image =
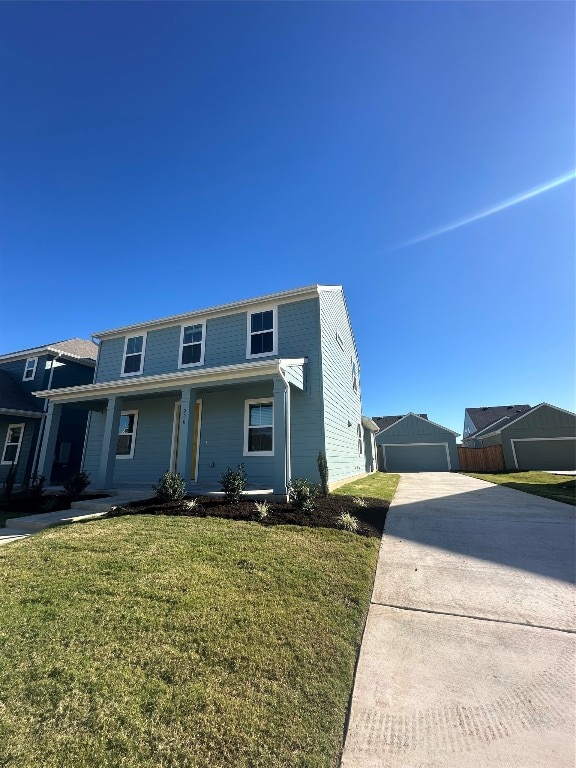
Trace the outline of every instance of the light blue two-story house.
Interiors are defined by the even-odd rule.
[[[166,470],[178,471],[187,480],[190,490],[218,490],[222,472],[243,463],[250,487],[284,495],[290,478],[302,477],[318,483],[317,453],[326,454],[331,485],[376,470],[374,437],[377,425],[362,416],[359,361],[342,287],[316,285],[96,333],[100,350],[93,384],[35,392],[50,402],[39,467],[52,459],[62,407],[69,405],[90,411],[82,467],[92,475],[92,487],[104,489],[154,484]]]

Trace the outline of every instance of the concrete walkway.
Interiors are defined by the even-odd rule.
[[[574,507],[456,474],[421,473],[403,475],[389,513],[381,547],[373,594],[358,665],[342,768],[575,768],[576,746],[574,727],[576,641]]]

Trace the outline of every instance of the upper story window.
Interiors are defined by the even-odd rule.
[[[126,338],[123,359],[121,376],[140,374],[143,369],[145,348],[146,344],[146,334],[135,336],[130,336]]]
[[[138,417],[138,411],[122,411],[120,419],[119,430],[117,442],[116,458],[132,459],[134,455],[135,442]]]
[[[248,312],[248,319],[247,357],[250,358],[273,354],[277,353],[277,312],[276,307],[262,311]]]
[[[38,359],[37,357],[33,357],[26,360],[25,368],[24,370],[23,381],[33,380],[35,376]]]
[[[9,425],[2,455],[2,464],[16,464],[18,460],[24,432],[25,425],[23,424],[13,424]]]
[[[363,440],[363,434],[362,425],[359,423],[357,426],[358,449],[359,456],[362,456],[363,454],[364,445]]]
[[[274,450],[273,429],[273,400],[267,399],[246,400],[245,414],[244,455],[273,455]]]
[[[355,392],[358,393],[358,380],[357,367],[355,362],[353,358],[351,358],[352,374],[352,387]]]
[[[179,367],[184,367],[204,364],[204,352],[205,326],[204,323],[182,326],[179,365]]]

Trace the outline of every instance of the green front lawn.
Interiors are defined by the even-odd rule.
[[[461,473],[466,475],[490,482],[569,504],[576,505],[576,478],[568,475],[555,475],[544,472],[530,471],[523,472],[490,474],[466,473]]]
[[[391,474],[380,472],[376,472],[368,476],[340,487],[333,492],[334,494],[341,495],[376,498],[389,501],[392,500],[398,484],[400,476],[397,474]]]
[[[273,526],[211,518],[188,518],[135,515],[51,529],[0,550],[0,765],[7,768],[335,768],[338,763],[358,647],[371,592],[379,540],[330,529]],[[354,483],[354,493],[372,496],[378,489]]]

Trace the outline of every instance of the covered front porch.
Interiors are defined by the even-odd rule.
[[[185,478],[188,490],[198,496],[220,492],[220,476],[229,467],[234,469],[242,462],[248,477],[248,490],[255,498],[272,494],[285,497],[291,475],[290,434],[292,392],[306,393],[305,359],[277,359],[209,369],[181,372],[159,376],[141,377],[37,393],[50,399],[39,462],[39,472],[51,464],[56,444],[61,408],[65,404],[90,411],[82,467],[91,474],[93,489],[152,487],[166,470],[177,471]]]

